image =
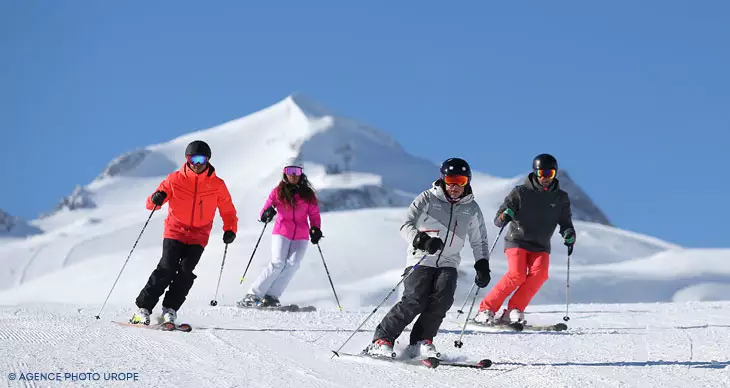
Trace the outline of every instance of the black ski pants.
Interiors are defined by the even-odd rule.
[[[197,276],[193,272],[201,257],[205,247],[198,245],[188,245],[176,240],[164,238],[163,243],[163,252],[160,261],[136,299],[136,305],[140,308],[145,308],[152,311],[169,285],[169,289],[165,295],[162,306],[173,309],[177,311],[183,304]]]
[[[413,320],[416,316],[420,314],[412,329],[410,337],[410,344],[414,344],[421,340],[427,339],[432,341],[436,335],[444,318],[454,301],[454,294],[456,290],[458,275],[456,268],[448,267],[439,268],[418,266],[403,283],[404,291],[401,300],[394,305],[376,328],[373,340],[386,339],[393,344],[402,332]],[[406,272],[410,270],[411,267],[407,267]]]

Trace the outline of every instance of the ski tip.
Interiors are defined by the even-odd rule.
[[[488,368],[492,366],[493,362],[489,359],[483,359],[477,363],[478,366],[484,368]]]
[[[188,332],[192,331],[192,326],[186,323],[182,323],[184,324],[177,325],[177,327],[176,328],[181,331]]]
[[[430,368],[434,368],[438,367],[439,363],[440,360],[438,358],[431,357],[421,360],[421,363],[427,367]]]

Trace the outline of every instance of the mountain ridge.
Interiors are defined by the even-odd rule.
[[[295,92],[273,104],[243,116],[208,128],[195,130],[167,141],[127,152],[112,159],[97,177],[86,186],[77,185],[74,193],[63,199],[53,211],[40,217],[45,218],[59,212],[93,208],[98,205],[95,200],[97,190],[120,179],[146,180],[162,178],[182,164],[182,153],[187,143],[196,139],[207,140],[214,152],[211,162],[226,179],[241,173],[241,165],[258,164],[256,170],[247,177],[236,176],[233,180],[249,179],[273,184],[280,179],[280,167],[285,160],[296,159],[303,161],[312,180],[319,185],[325,199],[326,211],[386,206],[408,206],[409,198],[426,189],[438,176],[438,166],[435,162],[410,154],[389,134],[362,122],[336,113],[324,105],[300,92]],[[575,219],[611,225],[606,215],[570,177],[566,171],[561,171],[561,183],[574,201],[574,215]],[[484,181],[501,185],[509,181],[520,181],[523,177],[500,178],[486,174],[480,166],[472,166],[475,173],[475,186],[483,185]],[[371,175],[379,177],[357,186],[352,184],[362,175]],[[244,193],[239,198],[253,198],[254,193]],[[272,151],[258,154],[260,148]],[[246,158],[246,153],[256,156]]]

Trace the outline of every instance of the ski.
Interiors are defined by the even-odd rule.
[[[441,366],[445,366],[458,367],[480,369],[486,369],[491,367],[493,363],[490,359],[484,359],[477,362],[459,362],[444,360],[438,360],[438,364]]]
[[[239,301],[235,303],[237,307],[247,309],[269,311],[294,312],[312,312],[317,310],[314,306],[301,306],[294,304],[285,305],[277,306],[250,306],[243,304]]]
[[[338,356],[342,356],[362,358],[379,361],[419,366],[424,366],[428,368],[434,368],[438,367],[439,363],[438,362],[439,360],[435,358],[430,358],[422,360],[418,359],[402,358],[396,358],[396,356],[391,357],[370,355],[364,352],[359,354],[347,353],[340,352],[335,354]]]
[[[178,331],[189,332],[193,330],[190,324],[184,323],[179,324],[167,323],[152,324],[148,325],[131,323],[131,322],[112,321],[112,322],[123,326],[143,328],[152,330],[169,331]]]
[[[424,366],[430,369],[434,369],[440,367],[454,367],[478,369],[486,369],[491,367],[493,363],[490,359],[484,359],[477,362],[464,362],[452,361],[431,357],[423,359],[402,358],[370,355],[364,352],[359,354],[345,353],[341,352],[335,354],[338,356],[343,356],[356,357],[388,362],[401,363],[409,365]]]
[[[480,323],[473,321],[475,320],[470,320],[467,324],[467,328],[478,331],[489,332],[520,332],[525,329],[524,325],[518,322],[509,323],[509,324],[502,323],[498,323],[491,325],[487,325]],[[456,322],[455,323],[461,324],[463,323]]]
[[[540,332],[544,331],[549,332],[555,332],[564,331],[568,329],[567,325],[563,323],[560,323],[548,325],[539,325],[523,324],[518,322],[514,322],[509,324],[504,324],[500,323],[491,325],[486,325],[470,320],[467,325],[467,328],[477,331],[488,332],[493,332],[497,333],[502,332]]]
[[[564,331],[568,329],[567,325],[563,323],[556,323],[558,324],[546,325],[532,325],[528,324],[524,325],[523,330],[528,331]]]

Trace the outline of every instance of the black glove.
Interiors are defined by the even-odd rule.
[[[271,206],[270,206],[263,212],[260,220],[263,222],[267,223],[273,220],[274,217],[277,213],[275,209]]]
[[[572,255],[573,249],[575,242],[576,238],[575,237],[575,232],[573,229],[569,229],[564,232],[563,236],[564,240],[564,245],[568,247],[568,255]]]
[[[151,200],[151,202],[155,205],[159,207],[163,205],[164,200],[166,199],[167,195],[164,191],[157,191],[152,195]]]
[[[426,251],[430,254],[433,254],[439,250],[443,248],[443,243],[441,239],[437,237],[433,238],[429,236],[426,232],[418,232],[416,236],[413,241],[414,248],[421,250]]]
[[[487,286],[491,280],[490,271],[489,261],[486,259],[482,259],[475,262],[474,267],[476,271],[475,283],[479,288],[483,288]]]
[[[236,235],[233,231],[227,230],[229,231],[225,231],[223,237],[223,241],[225,244],[229,244],[233,242],[235,240],[236,236]]]
[[[312,244],[318,244],[319,241],[322,237],[322,233],[320,229],[314,226],[310,228],[310,239]]]

